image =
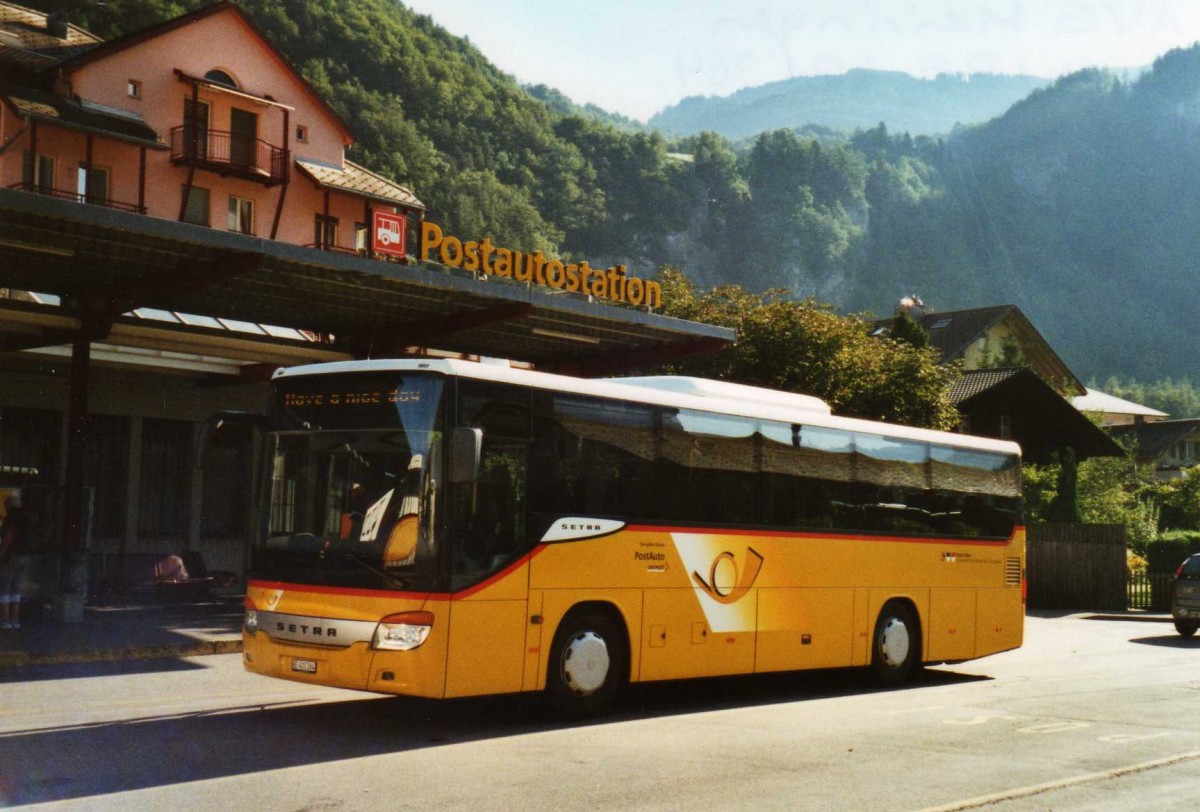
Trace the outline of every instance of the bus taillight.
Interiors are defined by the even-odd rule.
[[[424,643],[428,636],[434,621],[433,613],[426,611],[409,611],[386,616],[378,623],[373,642],[373,648],[385,650],[399,650],[403,651],[415,649]]]

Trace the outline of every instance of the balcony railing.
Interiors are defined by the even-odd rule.
[[[111,199],[106,197],[102,198],[92,194],[81,194],[75,191],[50,188],[34,182],[23,182],[7,187],[14,190],[41,194],[57,198],[129,212],[140,214],[145,214],[146,210],[144,206]]]
[[[260,139],[226,131],[204,130],[197,132],[191,126],[183,125],[171,129],[171,153],[173,162],[177,164],[195,163],[199,167],[225,175],[232,175],[273,185],[287,181],[287,150]]]

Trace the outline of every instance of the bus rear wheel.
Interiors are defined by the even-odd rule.
[[[583,609],[569,614],[559,626],[551,650],[548,671],[547,690],[551,703],[559,715],[572,718],[581,718],[596,715],[609,709],[614,702],[628,672],[628,653],[622,629],[609,613],[594,609]]]
[[[1177,631],[1181,636],[1188,637],[1192,637],[1200,627],[1200,621],[1189,619],[1180,619],[1174,619],[1174,625]]]
[[[886,686],[898,685],[910,678],[920,668],[921,645],[919,624],[910,606],[903,601],[890,601],[885,604],[878,617],[872,639],[872,657],[870,668],[877,683]]]

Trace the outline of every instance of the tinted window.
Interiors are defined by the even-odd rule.
[[[453,588],[461,588],[502,569],[528,550],[532,542],[529,524],[529,463],[532,423],[531,394],[529,389],[465,380],[460,380],[457,403],[457,425],[481,429],[483,438],[479,474],[475,482],[450,485],[450,509],[454,527],[451,533]]]
[[[693,411],[692,410],[662,410],[659,463],[661,518],[669,521],[696,522],[708,524],[759,524],[760,520],[756,506],[756,482],[759,465],[757,449],[757,421],[749,418],[733,417]]]
[[[1200,555],[1196,555],[1191,557],[1184,562],[1180,573],[1180,577],[1192,579],[1200,578]]]
[[[568,395],[554,395],[544,412],[539,409],[537,453],[538,479],[542,486],[535,495],[535,510],[545,514],[620,517],[628,519],[646,519],[650,514],[655,488],[653,466],[655,448],[654,413],[648,406]]]

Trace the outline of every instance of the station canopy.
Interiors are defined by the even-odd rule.
[[[334,337],[335,345],[357,357],[395,357],[417,348],[528,362],[541,369],[591,376],[606,375],[719,348],[734,339],[732,330],[589,300],[582,296],[433,265],[401,265],[343,252],[327,251],[19,191],[0,189],[0,287],[48,294],[62,301],[42,323],[0,318],[0,352],[106,339],[113,324],[141,307],[281,327]]]

